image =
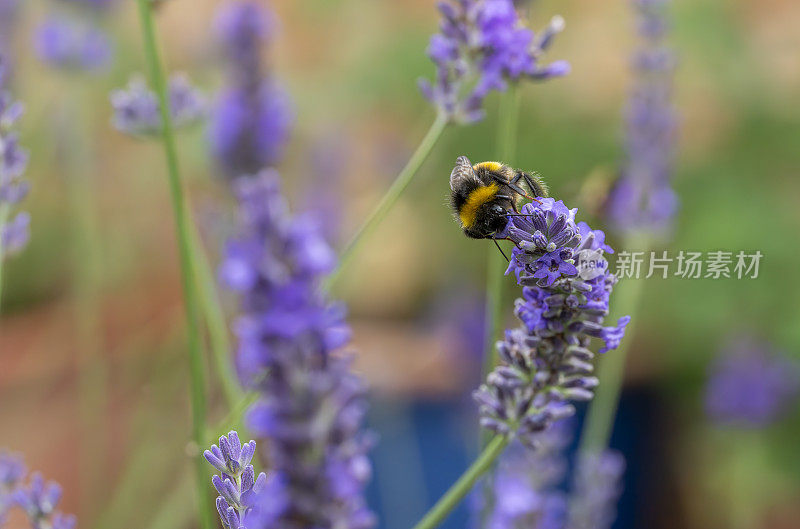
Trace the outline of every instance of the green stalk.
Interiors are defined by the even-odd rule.
[[[81,444],[80,459],[85,470],[81,475],[81,503],[83,512],[89,513],[98,506],[97,498],[104,493],[102,468],[106,465],[107,449],[107,434],[103,426],[107,407],[107,387],[108,371],[103,350],[100,294],[103,272],[101,248],[102,244],[98,220],[96,196],[92,178],[94,173],[88,146],[82,139],[92,135],[74,129],[92,120],[78,119],[73,109],[83,107],[83,91],[78,90],[78,79],[69,79],[70,87],[64,100],[57,125],[58,162],[66,174],[68,203],[73,224],[73,236],[71,272],[72,276],[72,298],[80,368],[78,381],[80,418],[85,436]]]
[[[153,3],[149,0],[138,0],[139,13],[142,27],[145,52],[152,84],[158,98],[162,123],[162,136],[167,164],[169,184],[178,242],[184,301],[187,322],[192,414],[192,433],[196,451],[194,455],[195,475],[200,522],[203,529],[211,529],[214,519],[206,483],[208,476],[200,451],[205,442],[205,422],[206,410],[205,377],[199,328],[198,297],[194,275],[194,268],[191,258],[191,229],[187,222],[186,202],[180,178],[177,152],[170,114],[166,80],[163,71],[158,51],[152,9]]]
[[[486,327],[483,372],[483,379],[493,369],[496,363],[496,353],[494,345],[499,336],[504,304],[503,295],[504,274],[507,264],[496,248],[494,244],[487,244],[487,277],[485,315],[485,323]],[[497,141],[497,151],[501,162],[506,163],[511,162],[515,155],[517,142],[516,137],[518,126],[520,99],[520,93],[515,84],[511,84],[508,92],[501,100]]]
[[[370,234],[386,216],[410,183],[440,137],[447,124],[447,119],[440,114],[433,123],[414,153],[387,191],[345,248],[340,257],[337,268],[326,279],[324,287],[327,291],[339,278],[344,268],[348,265],[354,254],[366,236]]]
[[[503,451],[510,441],[508,437],[497,435],[486,446],[483,451],[473,463],[414,527],[413,529],[432,529],[438,526],[463,499],[469,492],[475,483],[491,466],[496,459]]]
[[[196,278],[199,291],[200,304],[207,327],[210,347],[216,371],[221,381],[223,393],[230,409],[234,409],[245,396],[237,378],[232,361],[231,345],[224,313],[220,304],[217,290],[215,276],[196,226],[188,210],[186,210],[186,222],[190,229],[190,244],[191,260],[195,265]]]
[[[10,213],[10,205],[5,202],[0,205],[0,234],[2,234]],[[3,265],[5,259],[3,253],[4,252],[3,245],[3,238],[0,236],[0,310],[2,307]],[[1,309],[0,314],[2,314]]]
[[[608,445],[617,410],[623,382],[627,354],[634,335],[635,317],[626,329],[626,336],[617,349],[603,356],[598,368],[598,376],[600,383],[589,406],[580,441],[579,452],[585,454],[604,450]],[[613,297],[613,311],[607,319],[614,323],[622,316],[635,314],[643,291],[644,279],[629,278],[618,282]],[[626,238],[623,243],[623,248],[646,252],[650,246],[649,238],[645,235],[634,235]]]

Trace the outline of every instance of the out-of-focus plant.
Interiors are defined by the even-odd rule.
[[[335,259],[312,215],[292,217],[280,193],[277,172],[268,170],[258,175],[243,175],[232,183],[238,201],[240,225],[235,236],[228,241],[220,274],[225,284],[242,295],[242,315],[234,322],[238,343],[237,365],[247,387],[259,393],[259,400],[249,412],[248,427],[266,440],[271,479],[275,478],[286,504],[276,506],[276,491],[265,492],[256,500],[255,519],[247,525],[249,529],[291,526],[369,528],[375,521],[364,500],[363,489],[372,472],[366,452],[371,443],[369,435],[360,431],[366,408],[363,382],[350,371],[350,358],[339,351],[349,340],[350,332],[343,319],[343,307],[331,303],[318,291],[321,278],[332,269]]]
[[[9,72],[7,60],[0,54],[0,300],[2,300],[2,264],[7,257],[21,250],[28,242],[30,217],[27,212],[16,212],[12,218],[13,211],[29,190],[28,182],[22,179],[28,163],[28,153],[19,145],[17,127],[18,122],[24,111],[22,103],[14,99],[6,87]]]
[[[637,31],[641,42],[631,61],[635,78],[626,109],[625,161],[618,179],[611,190],[606,206],[606,218],[616,232],[623,236],[622,248],[646,252],[655,241],[665,241],[671,232],[678,206],[678,199],[671,186],[678,117],[672,98],[672,85],[675,60],[673,52],[666,44],[669,26],[665,14],[671,0],[631,0],[637,19]],[[604,383],[590,406],[581,440],[581,450],[585,453],[598,452],[607,446],[618,404],[623,380],[627,346],[623,346],[615,356],[600,367],[600,375]],[[620,283],[618,308],[626,313],[635,313],[645,283],[638,277]]]
[[[161,121],[161,138],[164,148],[171,199],[178,245],[185,315],[187,324],[192,418],[192,436],[197,454],[193,455],[199,520],[203,529],[209,529],[213,524],[213,515],[206,489],[206,469],[198,447],[205,446],[207,401],[206,390],[206,377],[200,330],[200,313],[201,299],[211,304],[217,300],[212,296],[201,296],[198,291],[197,271],[205,257],[200,250],[198,237],[192,223],[181,179],[170,102],[169,88],[159,53],[154,20],[155,5],[148,0],[138,0],[138,9],[142,30],[144,50],[152,87],[157,97]],[[213,316],[215,311],[207,309],[205,314]]]
[[[19,507],[25,514],[31,527],[35,529],[74,529],[77,520],[71,515],[65,515],[56,509],[62,495],[62,489],[60,485],[54,482],[46,482],[40,473],[35,473],[31,475],[26,485],[27,470],[20,456],[0,450],[0,525],[4,525],[6,513],[14,507]]]

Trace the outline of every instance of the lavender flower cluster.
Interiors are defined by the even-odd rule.
[[[65,515],[56,509],[62,494],[62,488],[55,482],[46,482],[40,473],[33,473],[27,485],[23,484],[27,471],[21,457],[0,451],[0,525],[3,524],[5,516],[9,509],[16,506],[24,511],[33,529],[74,529],[76,522],[75,517],[71,515]]]
[[[22,103],[13,99],[12,95],[5,88],[8,71],[7,63],[2,55],[0,55],[0,260],[19,251],[26,245],[29,238],[30,215],[26,212],[20,212],[11,217],[12,210],[27,194],[29,186],[22,178],[28,163],[28,154],[19,144],[19,138],[16,126],[24,110]]]
[[[35,49],[40,59],[51,67],[72,71],[95,72],[105,70],[111,63],[113,48],[110,38],[104,30],[98,25],[99,17],[115,4],[118,0],[63,0],[57,3],[74,8],[69,14],[60,9],[47,17],[37,30],[35,37]]]
[[[243,446],[236,431],[230,431],[227,436],[219,437],[219,446],[213,444],[210,450],[204,451],[204,458],[220,473],[212,477],[212,483],[219,494],[216,500],[216,506],[224,529],[239,529],[245,527],[254,509],[258,508],[256,502],[257,496],[265,490],[275,488],[268,485],[267,476],[262,472],[256,477],[251,462],[256,452],[256,443],[252,440]],[[273,490],[268,493],[274,498]]]
[[[616,517],[616,507],[622,491],[622,478],[626,462],[621,454],[612,450],[583,455],[576,463],[571,487],[566,491],[567,472],[569,465],[566,449],[572,439],[574,426],[571,420],[562,420],[554,423],[536,436],[536,451],[528,450],[518,442],[513,443],[502,456],[492,480],[493,503],[481,526],[487,529],[608,529]]]
[[[607,204],[607,216],[611,224],[622,233],[640,229],[660,234],[669,230],[678,207],[678,199],[671,185],[677,124],[677,115],[672,99],[672,80],[675,63],[674,54],[663,44],[668,28],[663,11],[670,0],[631,0],[637,9],[639,34],[643,42],[633,59],[635,79],[626,114],[626,147],[627,159],[622,171],[609,196]]]
[[[624,457],[618,452],[611,450],[606,450],[601,452],[584,454],[577,463],[574,482],[569,504],[568,529],[609,529],[616,518],[617,504],[622,493],[623,485],[623,477],[626,465]]]
[[[483,100],[492,90],[505,91],[509,82],[517,82],[521,79],[543,80],[564,75],[570,70],[567,62],[559,61],[543,66],[540,57],[550,45],[555,35],[563,29],[564,20],[556,16],[539,36],[524,26],[511,0],[456,0],[439,2],[438,8],[442,16],[440,31],[431,38],[427,53],[437,67],[435,81],[420,80],[420,87],[424,96],[437,107],[439,113],[451,122],[468,124],[484,118]]]
[[[112,122],[115,128],[121,132],[140,137],[154,137],[160,135],[163,128],[158,99],[155,93],[149,89],[145,81],[140,77],[133,77],[126,88],[112,91],[110,98],[114,112]],[[206,104],[204,96],[191,84],[187,76],[179,73],[172,76],[169,81],[168,92],[170,113],[174,127],[178,129],[186,129],[199,123],[206,117]]]
[[[221,10],[217,20],[217,30],[224,45],[225,53],[230,72],[227,86],[222,92],[214,108],[211,127],[211,141],[213,151],[221,167],[229,177],[235,178],[244,174],[254,174],[265,168],[275,166],[282,156],[290,133],[294,116],[288,94],[277,82],[268,76],[261,59],[261,45],[269,42],[275,26],[274,18],[261,5],[252,1],[242,1],[228,4]]]
[[[256,435],[268,439],[266,455],[271,465],[271,476],[278,491],[260,494],[247,529],[311,527],[345,527],[356,529],[372,527],[375,519],[364,502],[363,489],[372,471],[366,454],[371,438],[360,431],[366,408],[363,383],[350,371],[350,359],[337,351],[347,343],[350,334],[343,318],[343,310],[326,302],[319,290],[320,278],[331,270],[335,258],[312,218],[291,216],[280,192],[278,174],[270,169],[256,175],[240,177],[232,182],[239,205],[240,228],[237,236],[228,242],[220,273],[224,283],[241,294],[243,313],[234,326],[238,339],[238,368],[245,385],[260,393],[261,399],[249,412],[249,426]]]
[[[533,451],[527,449],[519,443],[512,444],[503,455],[495,471],[493,478],[493,504],[486,517],[485,529],[564,529],[567,511],[567,495],[559,488],[566,477],[568,465],[565,449],[571,440],[572,432],[570,421],[557,421],[537,436],[537,450]]]
[[[722,353],[712,365],[705,395],[705,405],[707,414],[717,424],[730,424],[757,427],[764,427],[775,422],[793,406],[797,405],[800,392],[800,366],[774,351],[768,346],[746,337],[740,337]]]
[[[617,278],[610,272],[603,253],[613,251],[604,241],[603,231],[593,230],[584,222],[575,223],[576,209],[568,209],[562,202],[543,197],[540,201],[524,205],[519,216],[512,217],[498,238],[506,238],[516,243],[507,273],[514,272],[523,290],[523,296],[515,302],[515,313],[523,325],[506,332],[505,339],[497,343],[500,363],[475,394],[481,413],[481,425],[499,434],[517,436],[524,444],[535,445],[536,434],[553,422],[573,414],[575,410],[568,400],[589,401],[599,380],[592,375],[594,354],[589,348],[591,338],[600,338],[604,343],[601,353],[618,347],[630,317],[622,317],[615,326],[604,327],[603,322],[609,310],[609,297]]]

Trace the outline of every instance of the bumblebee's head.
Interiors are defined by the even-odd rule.
[[[509,221],[508,214],[513,212],[512,202],[506,198],[496,198],[482,203],[475,209],[474,218],[468,219],[469,223],[465,222],[464,216],[460,215],[462,221],[463,231],[468,237],[478,239],[493,238],[496,233],[503,230]]]

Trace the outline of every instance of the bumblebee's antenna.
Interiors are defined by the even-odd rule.
[[[503,251],[496,239],[492,239],[495,244],[497,248],[503,256],[507,262],[511,262]]]

